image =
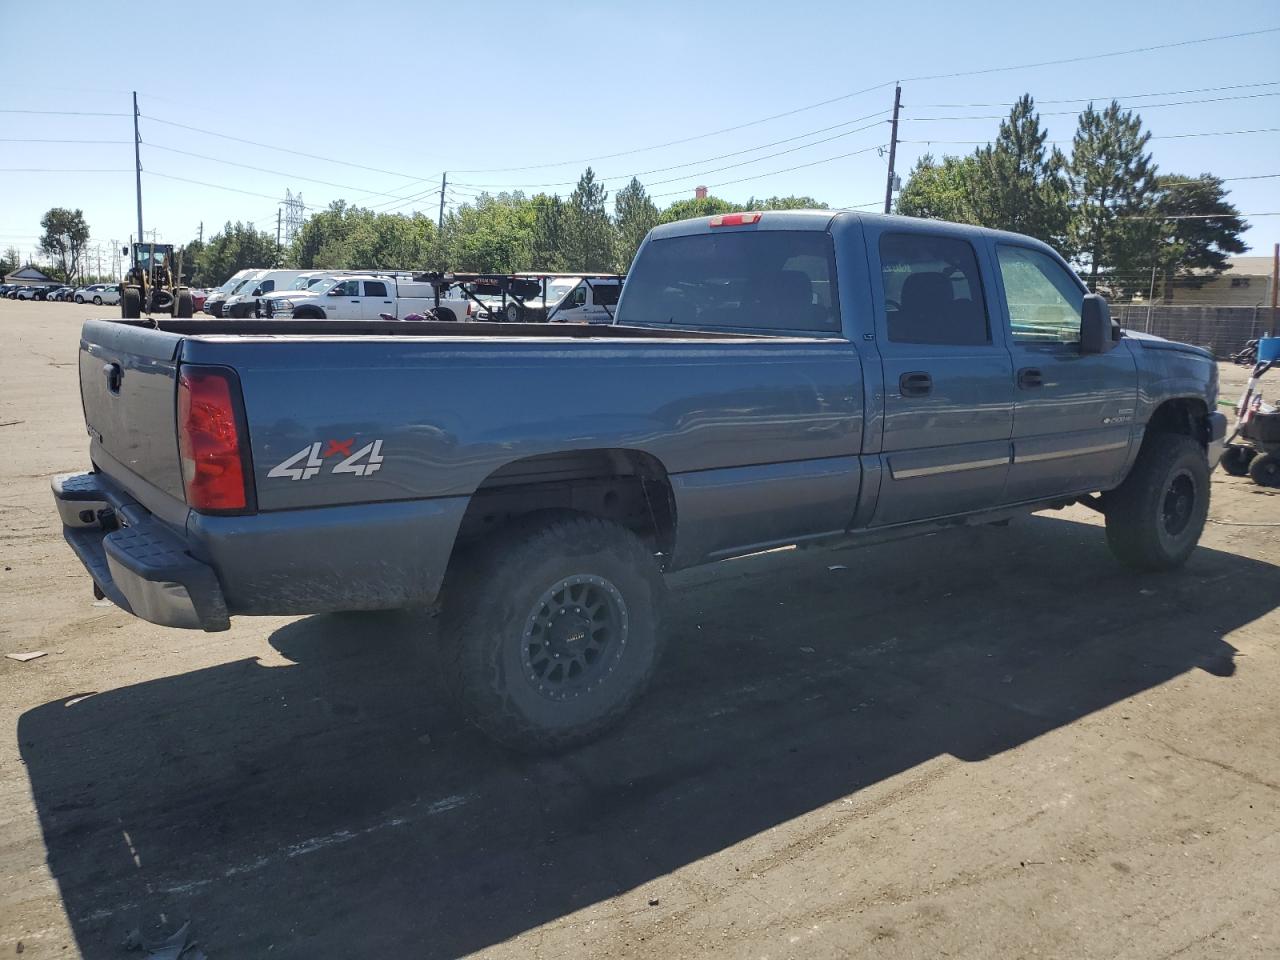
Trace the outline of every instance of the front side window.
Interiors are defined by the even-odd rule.
[[[883,288],[888,339],[897,343],[955,345],[982,345],[992,342],[976,256],[971,243],[956,238],[917,233],[885,233],[880,240],[881,277]]]
[[[359,296],[359,282],[354,280],[348,280],[336,284],[329,294],[332,296]]]
[[[830,235],[816,231],[763,231],[755,230],[676,237],[648,242],[630,274],[619,314],[619,324],[659,324],[697,328],[737,328],[835,334],[841,330],[835,287],[835,268]]]
[[[997,257],[1009,311],[1013,342],[1027,343],[1072,344],[1079,342],[1081,314],[1084,292],[1063,267],[1053,258],[1040,251],[1020,246],[998,244]]]

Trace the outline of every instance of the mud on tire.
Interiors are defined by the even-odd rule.
[[[452,669],[451,685],[467,718],[496,741],[525,753],[563,750],[596,737],[619,721],[647,687],[661,656],[660,616],[664,592],[663,577],[651,550],[629,529],[584,515],[550,514],[518,523],[461,557],[450,571],[445,588],[441,626]]]

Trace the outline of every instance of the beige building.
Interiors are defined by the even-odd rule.
[[[1270,305],[1273,264],[1273,256],[1235,256],[1228,259],[1231,268],[1196,288],[1182,281],[1165,284],[1162,301],[1170,305],[1236,306],[1250,307]]]

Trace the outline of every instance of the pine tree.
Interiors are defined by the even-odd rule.
[[[592,169],[588,166],[566,204],[567,221],[566,256],[568,270],[588,272],[604,272],[612,269],[614,258],[614,230],[606,209],[607,192],[601,184],[597,183]]]
[[[1008,119],[1002,121],[995,142],[975,151],[972,181],[968,197],[973,221],[986,226],[1027,234],[1056,246],[1064,245],[1070,216],[1068,203],[1069,187],[1065,174],[1066,158],[1056,147],[1046,153],[1047,131],[1042,127],[1031,94],[1024,94],[1012,108]]]
[[[1156,166],[1145,149],[1151,134],[1142,130],[1141,117],[1130,111],[1123,111],[1115,100],[1100,114],[1090,103],[1080,116],[1068,170],[1073,211],[1068,233],[1068,244],[1077,261],[1087,266],[1089,287],[1095,290],[1100,276],[1108,272],[1124,279],[1150,270],[1159,230],[1158,221],[1144,218],[1151,216],[1156,184]]]
[[[1240,218],[1238,209],[1228,201],[1222,179],[1209,174],[1202,174],[1198,177],[1171,175],[1158,177],[1155,211],[1161,218],[1158,222],[1160,237],[1156,261],[1160,274],[1168,279],[1180,278],[1189,280],[1193,286],[1227,269],[1228,255],[1246,252],[1247,247],[1239,236],[1248,228],[1248,223]]]
[[[634,176],[627,186],[615,195],[615,218],[617,233],[617,269],[621,272],[627,271],[638,248],[650,229],[659,222],[659,212],[640,182]]]

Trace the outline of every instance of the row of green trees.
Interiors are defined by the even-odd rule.
[[[1123,296],[1147,287],[1154,267],[1157,279],[1200,278],[1224,268],[1228,255],[1246,250],[1239,236],[1248,226],[1228,199],[1223,180],[1205,172],[1197,176],[1161,173],[1147,148],[1150,138],[1139,116],[1113,102],[1101,111],[1090,104],[1079,117],[1070,155],[1050,144],[1030,93],[1014,104],[993,141],[964,156],[920,157],[899,195],[895,212],[1011,230],[1041,238],[1073,260],[1095,288],[1101,285]],[[230,224],[204,244],[191,243],[186,250],[192,283],[214,285],[244,266],[278,265],[307,269],[396,268],[491,272],[538,269],[588,272],[625,271],[648,230],[660,223],[715,213],[828,206],[808,196],[752,198],[741,205],[715,196],[681,200],[660,208],[635,178],[612,198],[588,167],[569,196],[487,192],[447,213],[439,230],[433,218],[372,210],[338,201],[310,218],[287,248],[277,250],[274,236],[243,223]]]
[[[1147,288],[1153,272],[1156,278],[1196,280],[1224,269],[1228,255],[1247,249],[1239,236],[1248,226],[1230,202],[1221,179],[1205,172],[1197,176],[1160,172],[1147,148],[1151,136],[1136,113],[1123,110],[1115,100],[1100,112],[1091,103],[1080,115],[1069,156],[1049,143],[1030,93],[1015,103],[1008,118],[1002,122],[995,140],[966,156],[921,157],[896,201],[897,213],[937,218],[1026,233],[1048,242],[1077,264],[1094,289],[1100,284],[1124,296]]]
[[[439,230],[436,221],[421,214],[406,215],[376,211],[339,201],[311,216],[288,247],[277,251],[274,235],[256,230],[252,224],[230,223],[203,244],[195,241],[186,247],[190,282],[196,285],[214,285],[244,267],[275,264],[303,269],[397,268],[450,270],[462,272],[505,272],[536,269],[570,272],[624,272],[647,232],[656,224],[698,216],[734,211],[827,207],[812,197],[773,197],[737,204],[715,197],[682,200],[659,209],[636,178],[617,193],[609,211],[609,194],[589,167],[568,198],[540,193],[529,197],[522,192],[484,193],[448,212]]]

